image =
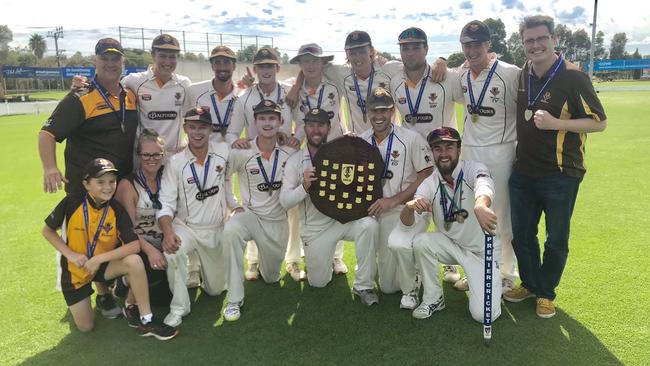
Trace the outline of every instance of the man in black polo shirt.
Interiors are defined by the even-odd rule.
[[[514,167],[509,182],[513,235],[513,246],[517,258],[522,285],[504,294],[504,299],[513,302],[519,302],[531,297],[537,297],[536,314],[544,319],[555,315],[555,289],[559,283],[567,260],[570,222],[580,183],[585,173],[584,160],[586,133],[604,131],[607,117],[588,77],[553,51],[557,41],[552,17],[538,15],[525,18],[520,27],[525,53],[529,61],[520,74],[518,93],[517,124],[518,142]],[[537,236],[537,230],[542,211],[545,215],[546,237],[542,261]]]
[[[120,43],[111,37],[98,40],[95,48],[96,58],[96,76],[87,87],[71,91],[58,105],[39,132],[39,152],[44,172],[44,191],[54,193],[61,189],[64,182],[67,194],[80,193],[84,191],[82,184],[84,166],[95,158],[103,157],[113,162],[118,170],[118,179],[132,172],[134,140],[138,123],[136,105],[136,98],[132,91],[125,90],[120,83],[123,68],[124,52]],[[95,282],[98,295],[97,304],[104,317],[111,319],[118,317],[121,313],[120,307],[116,305],[106,286],[99,282]],[[56,142],[67,140],[65,151],[65,177],[58,168],[56,158]]]
[[[116,39],[105,38],[98,41],[95,48],[96,58],[95,62],[96,70],[95,78],[87,87],[72,91],[60,102],[39,132],[39,151],[44,171],[44,191],[53,193],[62,188],[62,182],[66,183],[65,189],[67,193],[77,193],[82,191],[82,172],[85,165],[94,158],[103,157],[113,161],[119,171],[119,179],[132,171],[134,142],[137,124],[136,98],[133,92],[125,90],[120,83],[124,61],[122,47]],[[61,173],[56,164],[56,142],[67,140],[65,151],[65,177]]]

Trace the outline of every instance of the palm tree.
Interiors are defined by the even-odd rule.
[[[39,60],[42,59],[44,54],[47,49],[47,45],[45,39],[40,35],[34,32],[29,39],[29,48]]]

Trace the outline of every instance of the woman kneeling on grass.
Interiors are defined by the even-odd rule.
[[[42,235],[62,254],[60,262],[61,272],[60,282],[64,297],[78,329],[83,332],[91,331],[94,327],[94,313],[91,306],[90,297],[93,292],[90,281],[108,281],[122,275],[126,275],[142,314],[138,326],[138,333],[142,336],[153,336],[162,340],[170,339],[179,334],[177,330],[153,319],[150,306],[146,273],[141,259],[137,254],[139,250],[138,236],[134,233],[130,218],[121,205],[112,199],[116,189],[117,170],[110,160],[98,158],[93,160],[85,167],[83,175],[83,185],[86,191],[82,194],[66,196],[46,219]],[[56,232],[59,228],[63,229],[61,235]]]
[[[167,265],[162,249],[163,234],[155,217],[157,210],[161,208],[161,204],[159,200],[160,182],[163,170],[163,163],[165,156],[165,142],[156,131],[149,129],[144,129],[139,136],[136,147],[138,158],[137,169],[118,183],[115,199],[122,205],[132,220],[139,239],[140,253],[148,279],[151,303],[168,307],[172,296],[170,291],[165,269]],[[140,321],[139,311],[133,291],[129,291],[129,283],[125,275],[116,279],[113,294],[120,298],[125,298],[124,313],[131,327],[137,327]]]

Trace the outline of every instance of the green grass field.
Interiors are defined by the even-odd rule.
[[[220,314],[225,296],[211,297],[197,292],[191,315],[185,318],[178,338],[168,342],[138,337],[124,319],[108,320],[98,317],[96,329],[91,334],[82,334],[74,329],[61,294],[55,290],[55,251],[40,235],[43,219],[63,196],[44,194],[41,187],[42,173],[37,151],[37,132],[46,115],[0,117],[0,134],[3,138],[0,178],[0,231],[5,241],[0,246],[0,277],[5,281],[0,288],[1,326],[5,335],[0,339],[0,364],[52,365],[157,364],[315,364],[336,365],[359,364],[464,364],[644,365],[650,360],[650,321],[649,258],[647,250],[650,239],[650,216],[645,209],[650,183],[650,174],[646,169],[650,152],[649,91],[621,92],[600,92],[610,123],[605,133],[590,135],[587,144],[588,173],[582,185],[573,219],[569,259],[557,297],[558,313],[553,319],[543,320],[534,315],[534,301],[504,305],[502,317],[494,323],[492,344],[488,349],[482,344],[482,325],[470,319],[466,295],[445,284],[447,308],[424,321],[415,321],[409,312],[398,309],[400,295],[382,295],[380,305],[366,308],[351,296],[352,274],[336,278],[325,289],[315,289],[285,276],[279,284],[267,285],[260,281],[246,284],[247,297],[241,320],[226,324]],[[348,245],[345,258],[350,268],[354,269],[354,250]],[[156,316],[165,316],[165,309],[156,309]]]

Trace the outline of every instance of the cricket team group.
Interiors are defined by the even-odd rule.
[[[262,48],[254,55],[253,68],[237,83],[233,79],[237,56],[228,46],[216,46],[208,58],[215,77],[195,84],[175,72],[181,48],[173,35],[161,34],[152,41],[152,64],[147,71],[123,76],[124,50],[117,40],[105,37],[96,43],[96,75],[91,79],[79,77],[39,132],[39,151],[44,173],[44,190],[53,194],[65,186],[66,196],[46,218],[42,234],[57,250],[58,284],[78,330],[92,331],[95,317],[90,298],[96,288],[96,306],[106,318],[122,316],[140,335],[166,340],[175,337],[184,317],[190,316],[192,299],[187,289],[198,286],[210,297],[227,290],[223,318],[235,322],[253,302],[245,304],[245,280],[280,281],[283,262],[290,277],[314,287],[326,287],[334,276],[349,272],[342,255],[344,241],[354,242],[356,262],[352,292],[364,306],[379,303],[378,293],[402,295],[399,308],[411,310],[413,318],[424,319],[445,308],[442,281],[451,282],[456,289],[469,292],[469,310],[472,318],[482,323],[486,304],[495,320],[501,313],[501,299],[515,303],[534,297],[536,314],[545,319],[555,315],[554,299],[567,259],[571,216],[583,175],[586,134],[605,130],[607,117],[587,75],[555,51],[557,40],[552,17],[536,14],[521,21],[520,31],[527,60],[522,69],[502,61],[490,51],[491,30],[481,21],[471,21],[460,30],[460,43],[467,62],[457,69],[448,69],[443,57],[427,64],[428,42],[424,30],[412,26],[398,34],[401,61],[389,61],[377,56],[368,32],[352,31],[345,39],[346,64],[338,65],[315,43],[303,45],[290,61],[301,69],[292,81],[278,81],[279,57],[272,48]],[[372,203],[363,218],[343,223],[317,210],[310,196],[322,173],[311,162],[324,143],[349,134],[377,148],[385,164],[380,180],[383,196]],[[152,300],[164,296],[170,309],[163,321],[152,318]],[[57,167],[56,144],[65,141],[65,174]],[[542,212],[545,216],[546,238],[541,250],[537,235]],[[463,104],[462,137],[457,130],[455,103]],[[486,237],[494,237],[493,255],[486,255]],[[484,304],[484,292],[490,292],[494,301]]]

